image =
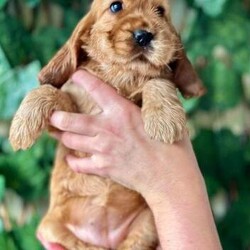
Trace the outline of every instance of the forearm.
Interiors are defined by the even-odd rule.
[[[154,217],[161,244],[163,250],[167,249],[170,250],[182,249],[189,250],[199,249],[208,250],[216,250],[221,248],[209,203],[205,186],[202,177],[197,169],[193,169],[193,171],[182,172],[178,180],[174,182],[166,188],[165,192],[161,189],[159,196],[154,198],[149,198],[147,201],[153,212]]]

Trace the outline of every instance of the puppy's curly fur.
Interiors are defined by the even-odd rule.
[[[180,39],[170,21],[168,2],[164,0],[131,0],[115,1],[123,6],[113,13],[110,8],[112,0],[94,0],[89,12],[79,23],[68,41],[42,70],[39,76],[41,86],[29,93],[23,101],[12,122],[10,133],[10,142],[15,150],[29,148],[48,126],[49,119],[53,111],[58,110],[91,114],[96,114],[102,111],[87,93],[70,83],[70,75],[78,69],[82,68],[90,72],[116,88],[119,94],[131,100],[137,104],[142,103],[142,114],[146,131],[150,137],[168,143],[181,139],[185,130],[185,115],[182,107],[177,97],[176,88],[180,90],[184,96],[198,96],[204,93],[204,89],[201,83],[186,56]],[[152,215],[143,198],[137,193],[107,179],[91,175],[79,174],[74,173],[67,165],[63,157],[70,152],[63,145],[59,145],[52,174],[50,191],[51,195],[49,208],[38,229],[38,237],[43,243],[45,247],[49,248],[49,243],[58,243],[68,250],[96,249],[130,249],[137,250],[155,249],[158,240]],[[150,40],[142,43],[135,36],[136,31],[145,31],[151,34]],[[102,247],[97,247],[97,242],[101,242]]]

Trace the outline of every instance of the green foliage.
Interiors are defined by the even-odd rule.
[[[195,1],[197,7],[201,7],[206,14],[212,16],[216,16],[220,14],[223,10],[224,5],[226,1],[227,0],[216,0],[212,1],[208,0],[195,0]]]
[[[5,190],[5,177],[2,175],[0,175],[0,203],[2,201],[4,196]]]
[[[25,250],[30,249],[30,246],[32,246],[32,249],[40,250],[42,248],[40,244],[37,240],[34,234],[34,229],[37,227],[40,220],[40,218],[36,217],[34,217],[29,223],[21,227],[16,227],[12,232],[12,234],[16,244],[18,244],[18,246],[21,250]],[[25,234],[25,238],[24,236]]]
[[[39,0],[25,0],[25,1],[30,8],[33,8],[39,5],[41,1]]]
[[[228,250],[245,249],[249,249],[250,241],[249,234],[250,236],[250,229],[249,225],[250,221],[250,201],[249,192],[242,194],[238,197],[237,197],[236,201],[232,202],[231,207],[227,214],[225,218],[222,222],[218,223],[218,229],[220,230],[221,236],[224,240],[224,249]]]
[[[4,233],[0,234],[0,245],[3,249],[10,250],[18,250],[18,249],[15,244],[13,239],[10,234],[11,233],[3,232]]]
[[[37,79],[37,75],[40,70],[40,63],[37,61],[35,61],[25,66],[7,70],[7,71],[2,74],[0,72],[0,115],[1,119],[8,120],[13,116],[25,94],[38,85]]]
[[[202,99],[201,104],[201,108],[208,109],[208,110],[215,109],[220,111],[224,111],[231,108],[235,107],[236,105],[240,103],[242,96],[242,88],[240,76],[233,68],[232,65],[226,65],[230,63],[226,62],[226,63],[216,58],[212,58],[207,65],[203,70],[201,74],[208,89],[208,94]],[[210,76],[214,76],[211,78]]]
[[[250,249],[250,135],[250,111],[249,106],[250,94],[246,92],[250,85],[249,81],[244,81],[250,73],[250,0],[173,0],[174,9],[172,13],[180,27],[185,27],[181,32],[189,57],[195,66],[208,90],[207,94],[200,99],[185,100],[180,97],[187,112],[192,130],[194,147],[200,167],[204,176],[211,201],[223,192],[224,197],[219,202],[226,210],[218,216],[215,203],[212,202],[219,232],[224,249],[229,250],[243,250]],[[26,93],[38,85],[37,76],[40,69],[65,42],[78,21],[83,15],[90,1],[82,0],[0,0],[0,211],[6,211],[0,218],[0,249],[9,250],[38,250],[42,248],[35,238],[35,231],[42,212],[43,201],[48,198],[48,183],[54,152],[54,142],[45,135],[29,151],[13,153],[7,139],[7,132],[9,123],[13,115]],[[27,213],[27,206],[31,206],[33,212],[21,220],[19,215]],[[19,204],[16,208],[12,204]]]
[[[195,120],[196,134],[193,143],[199,164],[205,177],[209,195],[211,199],[222,190],[226,190],[226,199],[229,203],[225,205],[226,209],[222,218],[218,219],[218,228],[220,236],[224,249],[230,249],[234,250],[243,249],[249,249],[250,229],[250,202],[249,198],[250,186],[249,181],[250,177],[249,136],[249,119],[247,116],[250,110],[245,98],[242,79],[243,75],[248,73],[250,69],[250,50],[249,45],[250,28],[249,11],[245,9],[242,1],[230,0],[227,1],[190,1],[191,6],[201,6],[202,12],[198,9],[196,13],[197,20],[193,22],[193,26],[186,43],[191,59],[195,62],[205,84],[208,90],[207,95],[200,99],[198,108],[199,110],[190,117]],[[243,105],[247,108],[238,121],[234,120],[234,112]],[[206,8],[212,5],[219,7],[219,2],[222,4],[219,8],[223,7],[219,12],[209,13]],[[239,125],[240,129],[235,130],[234,123]]]
[[[7,0],[0,0],[0,9],[4,7],[7,2]]]
[[[54,154],[54,144],[49,138],[45,136],[40,139],[30,150],[26,151],[13,152],[6,138],[3,138],[0,147],[2,150],[0,157],[0,173],[4,176],[4,180],[7,187],[12,189],[22,196],[25,201],[34,200],[47,195],[48,185],[48,178],[50,170],[52,163],[52,158]]]
[[[40,244],[36,239],[34,232],[38,224],[39,218],[35,217],[33,218],[32,218],[30,222],[20,227],[21,226],[15,227],[11,231],[7,232],[4,232],[0,233],[0,243],[1,249],[8,250],[26,250],[28,249],[41,250],[43,249]]]
[[[1,34],[0,39],[0,43],[9,61],[12,66],[16,66],[25,63],[29,59],[31,51],[30,48],[31,42],[30,37],[28,33],[18,19],[9,15],[4,12],[0,12],[0,32]],[[12,42],[14,41],[19,41],[17,42]]]

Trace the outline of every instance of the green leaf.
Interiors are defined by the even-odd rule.
[[[5,72],[10,70],[11,68],[6,56],[5,55],[3,50],[0,44],[0,79],[4,74]]]
[[[48,177],[51,170],[54,154],[55,143],[47,136],[42,136],[37,142],[30,150],[14,152],[12,151],[7,139],[3,140],[0,146],[3,150],[2,154],[0,156],[0,172],[5,178],[6,183],[6,187],[14,190],[26,200],[35,200],[43,196],[47,197],[48,185]]]
[[[206,14],[213,17],[218,16],[223,10],[223,8],[227,0],[212,0],[214,1],[208,0],[195,0],[196,6],[201,7]]]
[[[2,232],[3,233],[5,228],[4,227],[4,223],[2,218],[0,218],[0,239],[1,237]],[[1,243],[1,238],[0,241]],[[0,245],[1,245],[1,244],[0,243]]]
[[[240,192],[237,197],[232,203],[230,209],[222,222],[218,224],[218,227],[222,241],[223,245],[223,249],[231,250],[240,249],[249,249],[250,243],[250,201],[249,192]]]
[[[6,250],[19,250],[15,245],[13,238],[12,238],[10,233],[8,233],[4,232],[0,234],[0,243],[1,249]]]
[[[194,140],[193,139],[193,144],[194,150],[196,154],[198,162],[203,174],[207,176],[215,176],[217,171],[216,167],[217,165],[218,160],[215,145],[214,134],[212,130],[205,129],[201,129]]]
[[[33,8],[40,4],[41,0],[25,0],[25,1],[29,7]]]
[[[16,66],[25,63],[29,58],[33,50],[31,49],[33,45],[32,44],[32,40],[31,42],[30,36],[24,27],[23,23],[16,17],[8,14],[9,13],[5,12],[0,11],[0,44],[5,52],[7,58],[12,66]]]
[[[249,45],[247,46],[240,46],[235,52],[232,56],[233,56],[233,61],[235,70],[242,74],[246,73],[250,73],[250,47]],[[249,32],[250,34],[250,29]]]
[[[18,242],[18,244],[21,250],[25,250],[29,249],[36,250],[41,250],[43,249],[41,245],[37,239],[36,238],[36,231],[40,218],[36,217],[32,218],[32,220],[27,224],[21,227],[17,227],[13,230],[13,234],[16,242]]]
[[[218,161],[217,170],[220,175],[223,182],[227,184],[233,181],[239,182],[245,177],[247,164],[244,160],[244,150],[245,144],[243,144],[241,137],[233,134],[228,130],[224,129],[215,133],[215,147],[217,155]]]
[[[216,58],[211,58],[208,64],[201,73],[203,79],[208,90],[206,95],[201,99],[201,108],[207,110],[213,109],[219,111],[225,111],[231,108],[233,108],[240,103],[242,96],[242,88],[240,76],[236,71],[232,68],[230,60],[226,62]]]
[[[37,76],[41,68],[39,61],[35,61],[24,67],[19,67],[15,69],[6,71],[1,77],[0,80],[0,119],[9,120],[13,116],[25,95],[34,87],[38,86]]]
[[[247,42],[249,38],[249,22],[247,16],[246,18],[244,14],[240,15],[242,16],[236,15],[232,12],[228,12],[230,13],[224,14],[222,18],[213,20],[210,23],[209,28],[208,26],[209,35],[208,39],[211,39],[215,45],[221,44],[225,46],[229,50],[235,50],[236,53],[241,46],[247,47],[250,44]]]
[[[233,69],[233,68],[229,67],[224,63],[216,59],[213,63],[212,79],[213,91],[213,100],[214,108],[220,110],[225,110],[234,107],[240,102],[242,94],[241,83],[241,79]]]
[[[184,99],[180,94],[179,97],[184,108],[186,113],[190,113],[195,110],[196,107],[197,109],[199,102],[199,98],[196,98]]]
[[[46,64],[52,57],[55,53],[61,46],[66,40],[69,36],[64,36],[63,32],[64,31],[57,28],[50,26],[46,26],[41,28],[36,30],[36,31],[33,35],[34,48],[34,52],[38,55],[37,56],[42,63],[42,64]]]
[[[207,190],[209,197],[213,197],[219,190],[221,186],[221,184],[216,176],[207,175],[204,177],[207,189]]]
[[[2,9],[5,5],[7,2],[7,0],[0,0],[0,9]]]
[[[3,198],[5,193],[5,177],[2,175],[0,175],[0,203]]]

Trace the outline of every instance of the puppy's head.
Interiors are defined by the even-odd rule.
[[[166,0],[131,0],[115,1],[106,0],[102,1],[94,1],[100,3],[96,7],[99,11],[97,20],[92,28],[89,44],[92,45],[86,47],[90,56],[96,60],[109,63],[125,64],[129,67],[133,67],[137,65],[154,66],[158,68],[164,67],[174,58],[176,51],[180,50],[182,46],[171,24],[169,16],[169,7]]]
[[[83,61],[90,57],[99,62],[104,62],[107,64],[126,65],[127,69],[138,70],[146,74],[152,69],[162,69],[168,65],[172,70],[173,81],[185,96],[189,96],[200,95],[203,91],[201,83],[186,56],[181,41],[170,20],[169,6],[166,0],[125,0],[121,1],[109,0],[94,0],[90,11],[78,24],[71,37],[65,45],[41,72],[39,77],[42,84],[46,83],[59,87],[63,84]]]

